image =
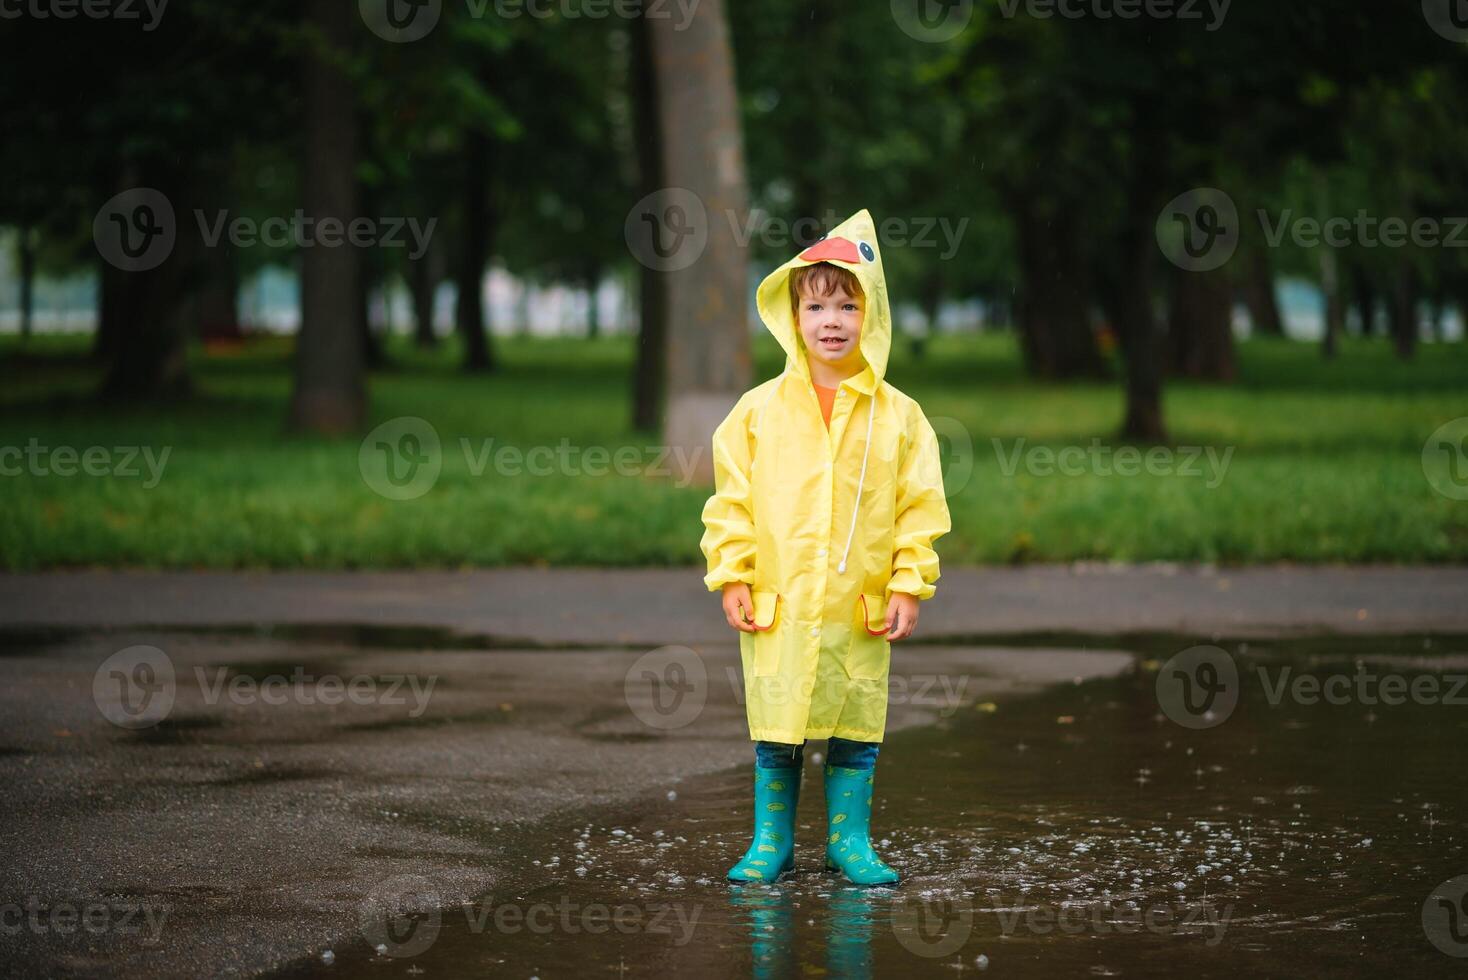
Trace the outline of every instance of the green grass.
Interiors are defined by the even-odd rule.
[[[281,426],[290,386],[288,350],[272,340],[233,356],[192,355],[198,398],[167,408],[118,410],[90,400],[97,379],[79,340],[43,338],[24,348],[8,337],[0,345],[0,446],[145,446],[172,451],[159,485],[145,489],[142,476],[0,476],[0,567],[23,569],[77,566],[335,568],[520,564],[645,565],[701,562],[699,513],[708,491],[654,476],[506,476],[472,473],[459,441],[517,446],[646,447],[656,441],[628,426],[629,341],[503,340],[503,373],[489,378],[466,377],[454,368],[455,352],[392,351],[397,366],[372,377],[372,424],[405,415],[429,419],[443,441],[443,473],[429,492],[415,500],[391,501],[369,490],[358,468],[359,437],[333,440],[286,435]],[[955,530],[939,543],[944,561],[965,563],[1087,559],[1145,560],[1455,562],[1468,558],[1468,502],[1450,500],[1430,487],[1420,462],[1424,442],[1437,425],[1468,414],[1468,350],[1462,345],[1425,346],[1414,363],[1400,364],[1381,342],[1347,342],[1337,363],[1324,364],[1313,346],[1261,340],[1241,345],[1241,380],[1232,386],[1169,383],[1164,405],[1174,445],[1234,450],[1221,484],[1185,475],[1005,474],[992,439],[1008,454],[1022,437],[1027,447],[1108,444],[1121,418],[1118,383],[1040,385],[1024,378],[1010,337],[941,338],[922,362],[897,349],[889,378],[972,441],[972,476],[950,500]],[[773,342],[760,338],[757,377],[771,377],[781,366]]]

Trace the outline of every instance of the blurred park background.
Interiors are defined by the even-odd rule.
[[[754,317],[753,290],[762,275],[860,207],[876,217],[898,330],[889,380],[918,399],[943,438],[954,530],[940,545],[944,561],[1463,562],[1468,547],[1468,12],[1458,0],[1395,3],[1118,0],[646,0],[194,0],[186,4],[26,0],[6,8],[0,49],[0,343],[0,567],[448,567],[508,564],[697,564],[708,434],[739,393],[779,371],[784,357]]]

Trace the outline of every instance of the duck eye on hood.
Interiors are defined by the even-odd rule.
[[[875,252],[872,246],[863,240],[858,243],[859,250],[862,256],[867,262],[871,262],[875,261]]]

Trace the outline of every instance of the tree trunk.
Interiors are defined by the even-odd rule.
[[[1371,278],[1364,268],[1358,265],[1352,269],[1351,277],[1354,299],[1361,325],[1360,335],[1364,337],[1371,337],[1376,331],[1377,291]]]
[[[909,339],[909,349],[915,361],[925,358],[928,341],[937,334],[937,328],[943,296],[944,282],[940,263],[932,263],[932,267],[922,280],[920,288],[920,303],[924,318],[924,325],[922,331],[913,333]]]
[[[21,227],[19,238],[19,308],[20,320],[19,327],[21,339],[26,342],[31,337],[33,328],[33,311],[34,307],[33,292],[36,275],[36,244],[34,239],[35,231],[29,227]]]
[[[1323,317],[1322,354],[1325,359],[1334,359],[1338,352],[1338,340],[1343,331],[1345,305],[1342,298],[1338,263],[1335,251],[1322,248],[1320,256],[1320,286],[1324,300]]]
[[[377,256],[368,250],[359,256],[356,294],[356,320],[361,337],[365,364],[368,368],[377,369],[386,366],[387,360],[381,335],[374,329],[371,320],[371,308],[372,292],[379,284],[376,262]]]
[[[659,431],[665,399],[666,367],[666,337],[663,274],[647,265],[638,263],[639,324],[637,329],[635,363],[632,375],[632,425],[637,430],[650,433]],[[633,26],[633,67],[635,143],[641,195],[650,194],[666,184],[662,178],[661,143],[656,97],[656,78],[651,55],[651,20],[644,14]]]
[[[474,132],[468,135],[465,149],[464,232],[459,259],[456,320],[464,345],[464,369],[473,372],[489,372],[495,368],[493,354],[487,335],[487,326],[482,293],[483,280],[489,256],[492,218],[489,206],[489,188],[491,143],[486,133]]]
[[[115,351],[122,346],[126,319],[123,307],[125,296],[126,274],[104,259],[100,259],[97,268],[97,278],[98,284],[96,314],[97,327],[94,334],[91,355],[94,360],[102,364],[110,363]]]
[[[585,279],[585,284],[588,300],[587,327],[587,339],[597,339],[600,334],[600,321],[598,305],[598,295],[602,272],[601,267],[593,265],[587,272]]]
[[[203,249],[203,279],[197,299],[197,325],[200,336],[206,339],[239,339],[242,335],[237,309],[240,280],[235,249],[222,241],[217,246]]]
[[[1418,318],[1417,314],[1418,284],[1415,270],[1403,261],[1394,273],[1389,310],[1390,329],[1396,354],[1403,359],[1410,359],[1414,355],[1418,337]]]
[[[293,429],[331,434],[359,429],[366,416],[365,362],[359,316],[359,255],[355,247],[305,248],[301,264],[301,325],[296,348],[294,390],[289,411],[289,424]],[[303,172],[304,212],[318,221],[329,216],[348,224],[358,216],[358,184],[354,176],[358,160],[357,118],[351,83],[332,56],[347,49],[358,35],[354,10],[336,0],[308,0],[308,19],[332,52],[307,52],[304,68],[304,98],[306,141]]]
[[[105,341],[106,372],[99,392],[105,400],[134,401],[170,400],[187,394],[191,388],[187,367],[187,329],[186,302],[193,292],[203,244],[198,238],[187,235],[175,235],[175,247],[162,263],[146,270],[124,271],[104,262],[100,313],[108,320],[106,333],[99,328],[98,347]],[[129,169],[118,176],[120,187],[146,186],[160,188],[180,215],[187,213],[192,200],[189,188],[164,167],[141,171]]]
[[[370,246],[358,251],[356,294],[356,319],[361,333],[365,364],[370,370],[384,367],[387,362],[381,335],[374,330],[371,320],[371,302],[373,290],[385,282],[381,250]],[[377,195],[373,189],[361,184],[358,191],[358,205],[363,214],[374,216],[379,213]]]
[[[746,253],[737,242],[733,221],[711,220],[711,216],[747,214],[748,204],[740,122],[729,39],[723,0],[704,0],[684,25],[669,17],[651,19],[651,41],[661,132],[669,136],[662,142],[663,175],[670,186],[689,189],[702,202],[708,241],[699,260],[666,276],[668,351],[668,400],[664,423],[665,443],[695,461],[693,476],[702,483],[712,482],[711,440],[713,432],[750,381],[752,366],[748,310],[748,274]]]
[[[185,292],[178,272],[179,258],[172,257],[156,268],[144,271],[128,272],[112,269],[114,275],[110,313],[115,319],[117,343],[110,352],[108,369],[103,381],[101,393],[106,400],[137,401],[166,400],[186,395],[190,389],[186,358],[186,343],[180,306]]]
[[[1461,280],[1454,283],[1453,294],[1460,322],[1459,342],[1468,343],[1468,281]]]
[[[435,299],[437,286],[441,276],[441,259],[439,250],[430,247],[420,258],[409,262],[409,285],[412,296],[414,315],[414,337],[416,346],[423,349],[436,347],[438,340],[434,325]]]
[[[1262,336],[1284,337],[1283,322],[1278,305],[1272,261],[1268,249],[1257,247],[1250,250],[1246,258],[1245,277],[1241,290],[1254,332]]]
[[[1169,305],[1168,344],[1172,371],[1181,376],[1202,380],[1231,381],[1237,376],[1232,329],[1233,287],[1225,271],[1219,269],[1208,272],[1174,271],[1172,278],[1171,301]]]
[[[1431,290],[1428,303],[1428,316],[1429,336],[1435,341],[1440,343],[1446,339],[1445,317],[1448,309],[1447,295],[1441,284],[1435,284]]]
[[[1162,412],[1158,325],[1153,306],[1154,258],[1158,251],[1155,236],[1155,222],[1160,203],[1157,199],[1163,147],[1158,135],[1142,129],[1133,143],[1132,173],[1126,191],[1126,211],[1116,248],[1119,271],[1114,282],[1108,286],[1110,313],[1126,363],[1125,414],[1120,437],[1145,442],[1164,442],[1168,439]]]
[[[1022,286],[1016,305],[1016,319],[1028,372],[1035,377],[1054,379],[1104,376],[1105,370],[1090,326],[1091,280],[1082,237],[1074,216],[1081,209],[1063,206],[1046,213],[1036,206],[1034,197],[1025,192],[1010,195],[1011,212],[1016,218]]]

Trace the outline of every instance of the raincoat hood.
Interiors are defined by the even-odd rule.
[[[869,212],[864,208],[839,224],[824,237],[766,276],[757,290],[757,307],[762,321],[788,354],[786,370],[810,380],[806,349],[801,338],[789,294],[789,281],[792,270],[824,262],[846,269],[855,274],[865,294],[865,306],[859,349],[868,369],[850,380],[859,390],[869,394],[882,382],[888,362],[891,340],[891,315],[880,249],[873,220]]]

